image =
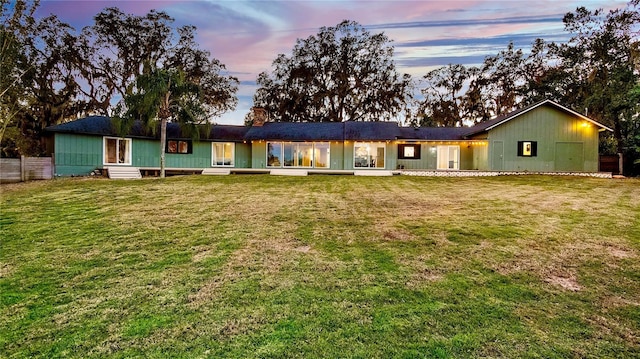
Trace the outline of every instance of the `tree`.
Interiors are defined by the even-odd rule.
[[[165,148],[167,140],[166,129],[168,122],[176,122],[187,132],[191,132],[193,136],[200,137],[198,124],[209,124],[212,117],[235,107],[236,101],[234,94],[237,90],[235,78],[224,77],[216,73],[206,73],[211,69],[221,65],[216,60],[212,60],[190,69],[187,73],[182,66],[170,68],[158,68],[151,65],[147,65],[142,75],[138,76],[124,98],[126,109],[123,116],[119,116],[123,121],[126,128],[130,127],[136,119],[142,121],[151,132],[155,133],[158,127],[157,123],[158,119],[160,123],[160,177],[165,178]],[[202,70],[194,74],[194,69]]]
[[[639,104],[634,89],[640,81],[640,34],[637,29],[640,24],[639,1],[630,1],[627,8],[613,10],[605,15],[602,10],[590,11],[583,7],[578,8],[574,13],[567,13],[564,17],[565,29],[573,34],[569,43],[559,48],[563,69],[572,80],[569,86],[565,87],[564,100],[576,108],[587,108],[589,116],[613,128],[618,153],[627,152],[629,140],[635,135],[628,130],[638,127],[629,124],[638,120]]]
[[[15,117],[19,112],[27,92],[22,79],[29,67],[25,54],[25,42],[35,27],[35,21],[33,17],[33,13],[37,7],[37,3],[29,5],[23,0],[16,1],[12,7],[8,0],[1,0],[0,33],[0,143],[4,141],[6,129],[15,127]],[[2,155],[15,155],[12,150],[5,151],[6,146],[2,146]]]
[[[421,91],[425,98],[420,107],[420,112],[425,114],[424,118],[429,120],[431,126],[440,126],[449,127],[462,126],[462,122],[466,119],[465,96],[464,88],[468,83],[472,72],[463,65],[451,65],[432,70],[424,76],[427,86]]]
[[[274,69],[271,74],[264,72],[258,75],[257,82],[259,87],[254,96],[254,106],[264,108],[269,112],[272,119],[276,121],[298,122],[347,121],[370,121],[389,120],[401,114],[406,108],[407,101],[410,96],[410,75],[406,74],[402,75],[397,72],[392,58],[394,49],[389,44],[389,39],[383,34],[372,34],[356,22],[346,20],[333,27],[322,27],[318,33],[303,40],[298,39],[290,57],[283,54],[278,55],[273,64]]]

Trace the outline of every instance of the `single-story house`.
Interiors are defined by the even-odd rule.
[[[235,170],[271,170],[302,169],[322,172],[394,170],[431,170],[454,171],[460,170],[558,172],[598,172],[599,132],[612,129],[552,101],[546,100],[492,120],[469,127],[448,128],[404,127],[392,122],[257,123],[252,126],[215,125],[204,127],[197,139],[184,135],[177,124],[167,124],[166,165],[168,170],[181,171],[197,171],[217,168]],[[123,134],[116,130],[112,120],[102,116],[93,116],[46,128],[51,135],[56,176],[85,175],[97,169],[122,166],[135,167],[144,170],[157,170],[159,166],[159,135],[150,133],[138,125]]]

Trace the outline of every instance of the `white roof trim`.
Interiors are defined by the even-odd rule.
[[[576,116],[597,126],[603,129],[613,132],[612,129],[581,114],[570,109],[555,102],[548,99],[541,102],[534,106],[533,106],[526,110],[518,113],[514,115],[508,117],[501,121],[486,128],[485,131],[488,131],[498,126],[532,110],[546,104],[550,104],[559,108],[564,111]]]

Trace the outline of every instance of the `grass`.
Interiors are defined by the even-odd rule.
[[[292,358],[335,357],[358,358],[386,357],[403,358],[495,357],[555,358],[574,357],[638,357],[640,353],[640,181],[553,177],[446,178],[313,176],[300,178],[244,175],[175,177],[164,180],[116,181],[97,179],[69,179],[0,186],[0,357],[59,357]]]

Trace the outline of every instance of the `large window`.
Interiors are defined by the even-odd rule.
[[[215,143],[215,141],[212,145],[212,166],[226,166],[230,167],[234,166],[234,151],[235,143]]]
[[[437,146],[437,169],[442,170],[459,170],[459,162],[460,146]]]
[[[355,142],[354,147],[354,167],[359,168],[385,168],[385,149],[386,147],[384,143],[362,142]]]
[[[323,142],[314,143],[294,142],[289,142],[285,143],[279,142],[267,142],[267,167],[286,167],[325,168],[330,168],[330,144]]]
[[[267,167],[282,167],[282,143],[278,142],[267,142]]]
[[[312,167],[313,161],[313,143],[284,143],[284,167]]]
[[[314,154],[314,167],[319,168],[330,168],[330,143],[315,143],[314,146],[315,147]]]
[[[131,139],[120,138],[116,138],[104,137],[104,156],[103,163],[106,164],[131,165]]]

